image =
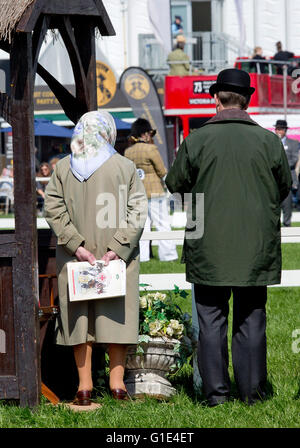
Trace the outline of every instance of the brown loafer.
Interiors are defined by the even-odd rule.
[[[119,400],[128,400],[129,396],[127,391],[123,389],[111,389],[111,392],[114,399]]]
[[[91,391],[87,390],[80,390],[82,391],[78,391],[73,402],[73,404],[81,406],[90,406],[91,404]]]

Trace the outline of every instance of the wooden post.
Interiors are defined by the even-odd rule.
[[[77,26],[75,26],[74,31],[75,37],[83,68],[86,78],[87,102],[88,107],[88,111],[97,110],[97,94],[96,71],[96,60],[95,37],[95,28],[90,21],[85,26],[86,31],[83,37],[81,30],[82,28],[82,22],[78,22]]]
[[[33,103],[32,40],[31,33],[14,33],[11,54],[11,108],[13,136],[14,164],[15,225],[16,256],[13,260],[13,279],[14,301],[16,347],[17,371],[19,383],[20,405],[34,407],[39,403],[40,389],[39,329],[38,314],[38,270],[36,216],[36,197],[35,174]]]

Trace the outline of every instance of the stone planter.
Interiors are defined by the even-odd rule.
[[[176,390],[166,378],[166,374],[170,372],[171,366],[175,364],[176,359],[179,355],[178,352],[174,352],[174,348],[179,342],[178,340],[157,337],[151,338],[149,342],[140,344],[144,351],[141,355],[136,353],[136,346],[129,347],[127,357],[125,379],[125,383],[129,394],[134,397],[140,397],[144,395],[162,399],[168,398],[177,392]]]

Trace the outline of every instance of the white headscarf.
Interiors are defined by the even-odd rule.
[[[71,142],[71,170],[76,178],[82,182],[87,179],[104,163],[113,155],[117,152],[114,147],[117,132],[115,122],[111,114],[106,111],[91,111],[83,115],[78,122],[74,130]]]

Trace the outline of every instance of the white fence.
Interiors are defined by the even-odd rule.
[[[172,290],[176,284],[181,289],[191,289],[191,284],[185,280],[185,273],[166,273],[162,274],[140,274],[140,283],[150,285],[146,287],[140,287],[141,290]],[[154,244],[159,240],[173,240],[178,245],[182,245],[184,238],[184,230],[174,230],[169,232],[159,232],[155,231],[149,232],[144,232],[142,236],[142,240],[151,240]],[[281,284],[269,286],[272,287],[300,287],[300,269],[298,270],[283,270]],[[281,239],[282,243],[300,243],[300,227],[281,227]],[[14,229],[14,218],[4,218],[0,220],[0,229]],[[37,229],[50,228],[44,218],[37,218]]]
[[[191,284],[185,281],[185,273],[167,273],[162,274],[140,274],[140,283],[150,285],[147,287],[141,287],[141,289],[156,290],[168,290],[173,289],[175,284],[181,289],[191,289]],[[184,231],[158,232],[155,231],[151,232],[144,232],[142,236],[142,240],[150,240],[155,241],[164,239],[165,240],[173,240],[179,245],[183,244],[184,235]],[[281,284],[269,286],[272,287],[300,287],[300,269],[298,270],[283,270]],[[281,239],[282,243],[300,243],[300,227],[281,227]],[[300,261],[299,263],[299,269],[300,267]]]

